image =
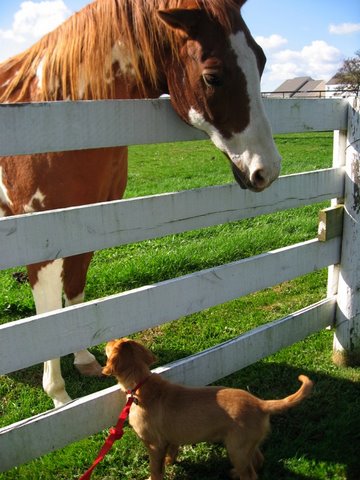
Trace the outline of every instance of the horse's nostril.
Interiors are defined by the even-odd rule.
[[[251,176],[251,182],[254,188],[261,189],[265,188],[266,187],[268,183],[265,173],[263,169],[259,169],[255,171],[254,171]]]

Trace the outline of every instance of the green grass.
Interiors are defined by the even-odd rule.
[[[264,445],[265,465],[260,477],[265,480],[318,479],[354,480],[358,478],[360,434],[360,371],[356,368],[338,368],[331,362],[332,332],[322,331],[218,382],[222,384],[249,389],[258,396],[269,399],[284,396],[297,388],[298,373],[308,374],[315,381],[315,391],[311,398],[287,414],[272,418],[272,432]],[[315,237],[319,204],[164,238],[97,252],[89,270],[86,299],[105,296],[253,255]],[[315,302],[326,296],[326,269],[282,284],[136,335],[157,354],[159,365],[183,357],[214,345]],[[232,181],[228,162],[208,141],[131,148],[127,197],[146,195],[225,183]],[[0,475],[0,480],[21,479],[33,480],[76,479],[86,470],[102,445],[106,432],[101,433]],[[41,389],[42,366],[37,366],[2,377],[0,381],[0,425],[6,425],[49,409],[52,405]],[[282,174],[330,167],[332,154],[332,135],[327,132],[276,136],[276,142],[283,157]],[[222,446],[201,444],[183,448],[179,463],[169,469],[167,478],[177,480],[211,480],[226,478],[230,466]],[[142,479],[148,477],[148,462],[145,450],[129,427],[124,436],[93,474],[93,479]],[[11,271],[0,272],[0,322],[4,323],[33,314],[34,308],[28,285],[16,283]],[[71,355],[61,360],[69,395],[76,398],[113,385],[113,379],[84,379],[73,368]],[[104,361],[103,344],[92,349],[100,361]]]

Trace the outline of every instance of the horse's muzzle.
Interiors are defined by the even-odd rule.
[[[255,170],[250,177],[245,174],[231,161],[232,172],[236,181],[242,189],[248,189],[255,192],[260,192],[270,186],[274,179],[267,179],[262,169]]]
[[[259,187],[251,183],[250,179],[247,178],[236,165],[232,162],[231,163],[231,164],[233,175],[235,179],[239,186],[243,189],[248,189],[255,192],[259,192],[263,190],[266,186]]]

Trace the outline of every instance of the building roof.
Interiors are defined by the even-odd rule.
[[[328,85],[337,85],[341,84],[341,82],[337,76],[335,75],[325,84]]]
[[[326,90],[326,84],[324,80],[315,80],[309,76],[302,77],[297,77],[289,79],[284,82],[277,88],[273,92],[269,94],[269,97],[274,98],[308,98],[319,97],[319,92],[322,92]]]
[[[315,80],[310,77],[296,77],[285,81],[271,93],[266,93],[266,96],[270,98],[330,98],[340,96],[345,97],[354,93],[350,91],[346,93],[346,87],[343,91],[338,89],[346,86],[340,82],[336,74],[327,82],[320,80]]]
[[[297,91],[292,97],[301,98],[318,97],[320,91],[325,91],[325,81],[323,80],[310,80]]]
[[[289,79],[282,83],[274,92],[281,91],[294,91],[299,89],[309,81],[313,78],[306,76],[303,77],[296,77],[292,79]]]
[[[298,91],[308,82],[314,80],[310,77],[296,77],[292,79],[289,79],[284,82],[276,89],[269,95],[272,97],[285,97],[290,98]]]

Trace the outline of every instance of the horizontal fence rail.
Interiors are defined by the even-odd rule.
[[[76,207],[49,212],[34,213],[0,219],[0,269],[34,263],[44,260],[59,258],[119,245],[210,226],[319,202],[343,196],[344,180],[344,169],[338,168],[282,177],[272,186],[261,193],[255,194],[240,189],[236,184],[204,188],[181,192],[106,203],[83,207]]]
[[[2,360],[0,366],[0,374],[20,369],[53,358],[75,352],[111,339],[126,336],[136,332],[150,328],[263,289],[340,262],[341,237],[337,237],[327,242],[312,240],[234,262],[132,290],[126,292],[22,320],[16,321],[0,326],[0,348]],[[12,355],[15,350],[18,355]]]
[[[194,385],[203,385],[213,382],[247,366],[289,345],[299,341],[311,334],[333,324],[336,307],[336,298],[329,298],[316,304],[294,313],[289,316],[257,328],[234,339],[204,351],[200,353],[158,368],[154,371],[173,381]],[[0,429],[0,471],[4,471],[27,461],[63,447],[70,443],[81,439],[115,424],[120,410],[124,404],[124,396],[116,386],[101,391],[74,401],[62,407]]]
[[[181,122],[173,110],[168,99],[152,100],[55,102],[32,104],[0,104],[0,155],[9,155],[74,150],[138,144],[143,144],[208,138],[204,133]],[[346,130],[347,122],[348,103],[345,99],[315,100],[294,100],[262,99],[274,133]]]

